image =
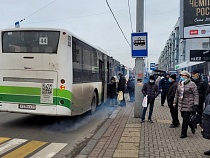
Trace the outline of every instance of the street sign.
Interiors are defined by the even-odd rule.
[[[132,56],[133,58],[140,57],[147,57],[148,55],[148,43],[147,32],[138,32],[136,33],[132,33],[131,36],[132,52]]]
[[[150,63],[150,70],[155,70],[156,68],[156,64],[154,63]]]
[[[20,24],[18,20],[16,23],[15,21],[15,28],[20,28]]]
[[[193,62],[206,61],[210,61],[210,50],[190,50],[190,61]]]

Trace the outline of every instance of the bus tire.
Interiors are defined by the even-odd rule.
[[[90,114],[94,114],[96,110],[97,103],[97,99],[95,91],[94,94],[92,98],[91,105],[91,107]]]

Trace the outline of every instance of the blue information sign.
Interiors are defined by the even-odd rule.
[[[148,43],[147,32],[138,32],[136,33],[132,33],[131,36],[132,52],[132,56],[133,58],[140,57],[147,57],[148,55]]]
[[[155,69],[156,65],[155,63],[150,63],[150,70],[155,70],[156,68]]]

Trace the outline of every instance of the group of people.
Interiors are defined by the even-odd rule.
[[[178,117],[178,109],[181,113],[182,121],[182,126],[180,138],[187,138],[188,125],[191,129],[191,131],[194,135],[197,125],[190,121],[191,117],[196,114],[202,118],[204,107],[204,100],[206,107],[210,102],[210,85],[201,79],[199,71],[195,70],[190,74],[188,71],[182,71],[179,75],[180,79],[177,83],[177,78],[176,74],[171,74],[166,73],[164,78],[160,79],[159,84],[155,83],[155,79],[154,76],[150,76],[148,83],[144,84],[142,91],[143,95],[147,97],[148,102],[147,103],[147,107],[144,107],[141,119],[141,123],[144,123],[146,112],[149,105],[150,109],[148,119],[149,122],[153,123],[152,119],[152,115],[154,106],[155,99],[161,92],[161,106],[164,106],[165,101],[167,98],[168,107],[169,105],[172,121],[172,125],[171,123],[170,128],[177,128],[180,124]],[[210,150],[203,153],[206,155],[210,155]],[[210,127],[203,125],[209,129],[210,131]],[[201,126],[202,122],[198,122]]]
[[[118,101],[117,96],[118,98],[118,94],[121,90],[123,97],[123,98],[124,99],[120,100],[120,104],[119,105],[123,107],[124,106],[126,106],[125,95],[124,96],[126,89],[126,87],[130,97],[130,102],[134,102],[134,98],[135,84],[134,78],[131,76],[130,76],[128,81],[126,81],[126,78],[122,75],[124,74],[120,73],[118,74],[119,78],[119,81],[116,76],[111,77],[111,81],[108,85],[108,96],[110,100],[110,104],[113,105],[118,105]]]

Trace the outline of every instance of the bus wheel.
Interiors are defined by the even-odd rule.
[[[91,107],[90,114],[94,114],[95,110],[96,112],[96,108],[97,104],[96,106],[97,102],[96,93],[94,93],[91,104]]]

